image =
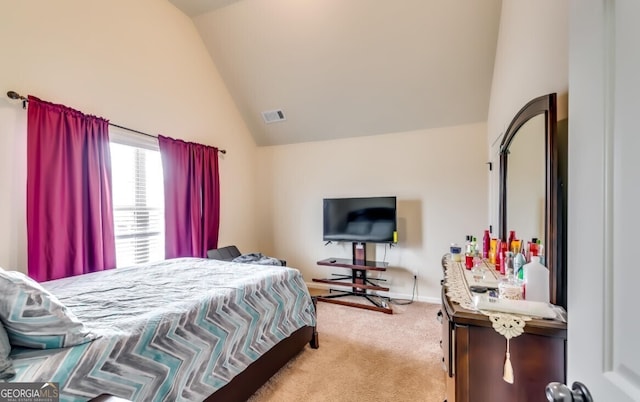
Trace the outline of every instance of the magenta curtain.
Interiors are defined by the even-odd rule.
[[[107,120],[85,114],[67,107],[46,102],[30,96],[28,109],[27,144],[27,210],[28,274],[38,282],[108,269],[116,266],[114,230],[112,207],[111,182],[111,166]]]
[[[159,146],[161,155],[164,178],[165,208],[165,238],[166,258],[189,257],[206,257],[207,250],[217,248],[218,240],[220,208],[218,158],[218,148],[177,140],[159,135]]]

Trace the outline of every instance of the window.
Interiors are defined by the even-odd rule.
[[[117,267],[121,267],[165,259],[164,233],[164,196],[162,166],[157,140],[152,138],[143,138],[111,129],[110,133],[111,145],[113,203]]]

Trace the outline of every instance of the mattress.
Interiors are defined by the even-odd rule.
[[[99,272],[42,283],[44,287],[60,299],[99,338],[91,342],[67,348],[40,350],[13,348],[11,356],[17,373],[12,382],[59,382],[60,401],[83,401],[104,392],[136,401],[197,401],[205,399],[279,342],[303,326],[315,326],[315,310],[300,272],[293,268],[247,264],[195,258],[180,258],[144,265]]]

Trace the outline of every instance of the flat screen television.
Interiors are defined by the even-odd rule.
[[[341,242],[382,243],[397,243],[397,235],[396,196],[391,196],[381,197],[337,198],[324,198],[323,203],[323,240]]]

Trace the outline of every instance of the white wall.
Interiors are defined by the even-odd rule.
[[[503,135],[513,117],[527,102],[536,97],[554,92],[558,93],[558,119],[567,118],[568,85],[568,0],[537,0],[533,1],[503,0],[501,16],[487,125],[488,131],[489,158],[495,167],[490,178],[489,203],[489,218],[492,225],[497,229],[498,213],[499,146]]]
[[[102,116],[117,124],[146,132],[194,141],[227,149],[228,153],[220,162],[222,196],[220,242],[224,244],[234,243],[243,248],[255,248],[254,211],[255,145],[192,22],[168,2],[153,0],[87,2],[80,0],[63,0],[48,2],[30,1],[2,2],[0,6],[0,50],[3,60],[0,64],[0,221],[0,266],[26,271],[26,112],[19,103],[8,99],[4,94],[11,89],[24,95],[31,94],[48,101],[64,104],[87,113]]]
[[[393,195],[398,197],[399,244],[386,251],[386,259],[392,267],[381,276],[387,279],[393,296],[411,297],[414,273],[418,278],[418,295],[421,300],[439,301],[442,273],[440,260],[451,242],[463,242],[466,233],[480,237],[487,221],[487,200],[486,124],[478,124],[376,136],[259,148],[259,178],[261,194],[259,226],[264,228],[260,241],[261,249],[288,261],[288,265],[300,268],[307,283],[313,278],[325,278],[344,270],[317,266],[316,261],[330,257],[351,257],[351,243],[324,245],[322,238],[322,198],[331,197]],[[368,259],[384,260],[384,245],[368,245]]]

